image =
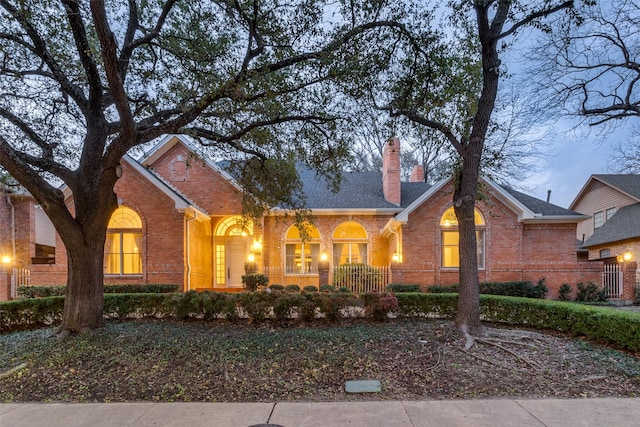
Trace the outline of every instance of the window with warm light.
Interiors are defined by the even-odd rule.
[[[362,225],[355,221],[346,221],[337,226],[333,234],[333,265],[367,263],[367,247],[368,237],[366,231]]]
[[[453,207],[450,207],[443,215],[440,222],[442,237],[442,267],[447,268],[459,268],[459,240],[458,221]],[[477,252],[478,268],[483,269],[485,266],[485,243],[484,239],[485,233],[485,223],[483,217],[476,208],[474,214],[474,219],[476,227]]]
[[[285,262],[286,274],[318,274],[318,263],[320,256],[320,234],[316,227],[310,224],[303,224],[308,238],[303,241],[300,234],[300,230],[294,225],[289,228],[285,236]]]
[[[105,274],[112,275],[138,275],[142,273],[142,258],[141,254],[142,240],[142,222],[138,214],[128,207],[120,206],[113,214],[108,225],[105,246],[105,256],[104,260]]]

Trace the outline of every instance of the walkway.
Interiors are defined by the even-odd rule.
[[[541,427],[608,426],[623,427],[640,426],[640,398],[599,398],[601,399],[487,400],[337,402],[222,403],[152,403],[40,404],[0,404],[0,427],[67,427],[84,426],[91,427],[114,426],[185,426],[246,427],[250,426],[317,427],[345,426],[354,427],[402,427],[433,426]]]

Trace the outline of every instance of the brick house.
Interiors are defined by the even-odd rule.
[[[384,275],[383,282],[417,283],[424,287],[435,284],[450,284],[458,282],[458,242],[457,223],[452,206],[453,185],[450,179],[432,185],[425,183],[422,167],[415,167],[410,183],[400,181],[400,140],[392,137],[385,145],[382,172],[345,172],[339,192],[332,192],[324,179],[303,168],[299,171],[314,223],[309,229],[310,239],[303,241],[292,219],[276,208],[255,223],[243,221],[241,215],[242,192],[231,177],[215,163],[203,157],[195,156],[198,147],[183,136],[167,136],[139,161],[127,156],[122,159],[123,173],[115,188],[120,206],[110,221],[105,250],[105,283],[180,283],[184,290],[202,289],[233,290],[242,288],[241,278],[248,266],[269,275],[270,283],[307,285],[321,282],[321,269],[328,263],[331,271],[339,265],[354,264],[373,266]],[[488,181],[483,179],[483,200],[477,203],[476,216],[480,281],[545,280],[554,299],[561,284],[600,279],[602,264],[577,260],[575,244],[576,228],[585,216]],[[16,260],[31,267],[31,284],[64,284],[66,279],[66,257],[59,236],[44,246],[37,243],[34,214],[38,208],[28,195],[19,196],[5,192],[0,201],[0,255],[12,252],[8,230],[10,205],[23,211],[14,217],[15,236]],[[37,264],[39,257],[48,263]]]
[[[577,234],[581,249],[586,251],[588,260],[604,262],[603,285],[612,297],[628,301],[633,301],[633,285],[640,282],[640,276],[637,271],[637,257],[640,252],[640,174],[597,174],[590,177],[571,204],[569,208],[587,215],[588,219],[578,223]]]

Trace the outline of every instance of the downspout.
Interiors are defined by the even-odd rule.
[[[191,269],[192,271],[190,256],[190,223],[194,221],[198,216],[198,212],[194,210],[194,216],[185,220],[186,236],[186,254],[187,276],[187,291],[191,291]]]

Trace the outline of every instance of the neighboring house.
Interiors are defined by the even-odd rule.
[[[122,159],[123,174],[114,187],[120,206],[110,221],[105,250],[105,283],[182,283],[185,290],[242,290],[242,277],[248,265],[268,275],[270,283],[308,285],[318,285],[321,279],[319,267],[329,263],[330,271],[343,264],[366,264],[384,276],[380,283],[417,283],[423,286],[458,282],[458,230],[452,204],[453,185],[450,178],[432,185],[425,183],[422,168],[416,167],[411,182],[400,182],[400,140],[391,138],[384,147],[383,172],[345,172],[339,192],[332,192],[324,179],[309,170],[300,170],[304,190],[314,221],[308,240],[302,240],[292,218],[275,209],[255,223],[246,223],[241,216],[242,192],[229,174],[207,158],[193,160],[198,146],[183,136],[167,136],[139,161],[127,156]],[[585,216],[483,179],[483,196],[476,209],[479,275],[481,281],[545,281],[550,290],[549,297],[555,297],[561,284],[599,280],[602,264],[577,260],[575,245],[576,226]],[[31,233],[18,258],[32,267],[31,284],[64,284],[66,276],[66,256],[59,237],[45,255],[55,250],[55,263],[39,267],[33,264],[38,244]],[[0,223],[6,224],[8,201],[19,203],[13,195],[7,193],[0,203]],[[0,254],[10,251],[7,231],[2,227]],[[35,203],[31,200],[24,217],[33,218]]]
[[[588,251],[588,260],[602,260],[612,273],[620,271],[619,266],[624,265],[635,269],[637,258],[640,253],[640,174],[598,174],[590,177],[571,204],[569,208],[589,216],[590,218],[578,224],[577,237],[581,248]],[[627,290],[636,282],[640,282],[640,276],[626,278]],[[616,292],[624,292],[624,289],[620,289]]]

